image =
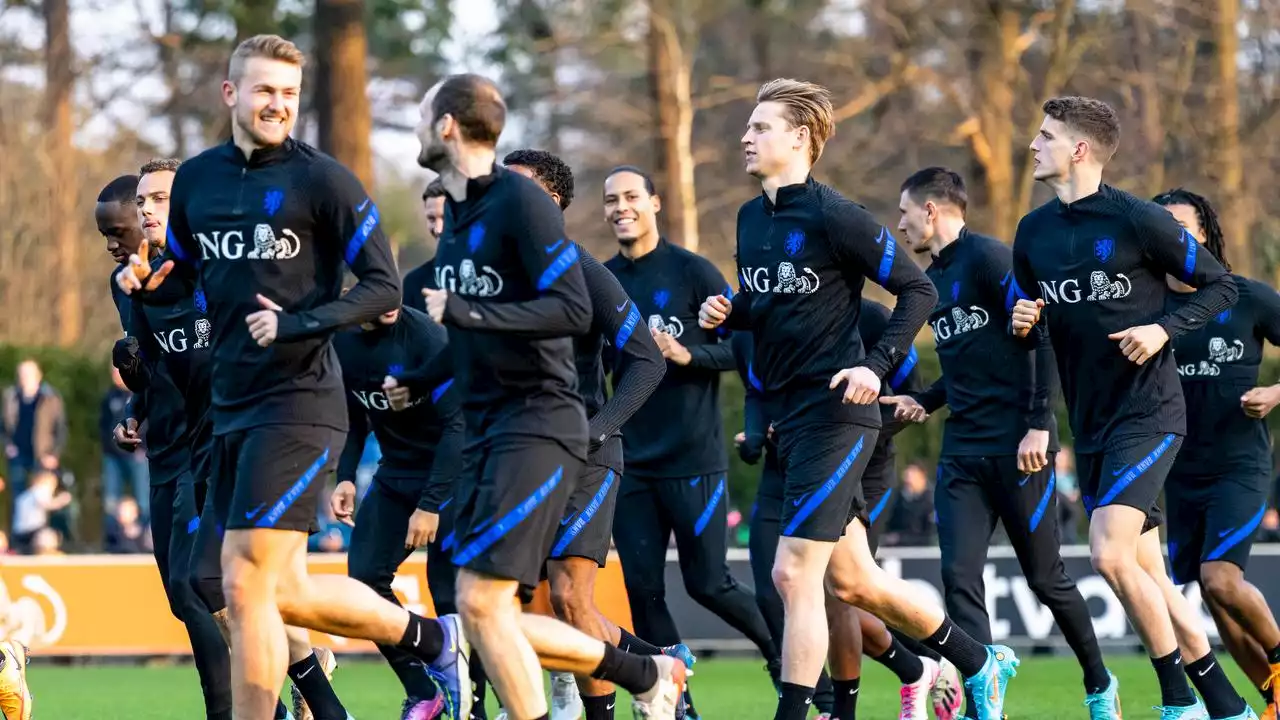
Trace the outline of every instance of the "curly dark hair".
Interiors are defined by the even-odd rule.
[[[516,165],[530,168],[537,179],[551,192],[559,196],[562,211],[568,208],[574,196],[574,178],[571,168],[559,157],[547,151],[532,149],[520,149],[507,154],[502,161],[504,166]]]
[[[1166,191],[1156,196],[1152,200],[1161,206],[1178,205],[1188,205],[1195,209],[1199,221],[1205,235],[1205,247],[1222,265],[1230,273],[1231,266],[1226,257],[1225,240],[1216,211],[1208,199],[1201,195],[1180,187]]]
[[[181,164],[181,160],[174,158],[159,158],[150,160],[140,168],[139,177],[152,173],[165,171],[170,172],[176,172]]]

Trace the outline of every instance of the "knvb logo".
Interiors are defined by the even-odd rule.
[[[285,260],[294,258],[301,252],[301,239],[291,230],[283,229],[279,238],[270,225],[262,223],[255,226],[252,232],[252,248],[245,252],[246,243],[244,232],[240,230],[200,232],[194,234],[200,244],[203,260]]]
[[[284,193],[282,189],[273,187],[268,189],[265,193],[264,198],[264,209],[268,216],[274,217],[279,211],[283,205],[284,201]]]
[[[480,297],[492,297],[500,294],[504,286],[503,278],[488,265],[481,266],[478,271],[473,259],[466,259],[461,261],[456,271],[451,265],[437,266],[435,270],[437,286],[450,292],[455,292],[461,295]]]
[[[805,235],[803,231],[797,229],[789,232],[784,243],[784,250],[788,256],[794,257],[802,251],[805,245]]]
[[[979,306],[973,305],[968,311],[960,307],[953,307],[950,316],[942,316],[930,323],[936,344],[951,338],[986,326],[989,322],[989,313]]]
[[[649,317],[648,324],[650,329],[664,333],[674,338],[681,338],[684,328],[683,324],[676,316],[670,316],[664,320],[663,316],[659,314],[654,314]]]
[[[1094,247],[1094,254],[1098,261],[1104,263],[1108,262],[1114,255],[1115,249],[1115,242],[1113,238],[1109,237],[1102,237],[1095,240]]]
[[[1084,301],[1094,302],[1123,299],[1132,292],[1132,282],[1124,273],[1118,273],[1113,281],[1105,271],[1093,271],[1089,278],[1089,294],[1084,296],[1079,280],[1071,277],[1065,280],[1039,281],[1043,299],[1048,303],[1056,303],[1075,304]]]
[[[769,292],[787,294],[812,294],[820,287],[820,278],[811,268],[805,267],[798,272],[791,262],[781,262],[777,268],[776,279],[770,277],[770,269],[766,267],[743,267],[740,271],[741,284],[752,292]]]

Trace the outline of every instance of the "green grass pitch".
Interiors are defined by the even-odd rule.
[[[39,663],[30,667],[29,682],[34,694],[34,720],[135,720],[190,719],[204,716],[196,676],[192,665],[57,667]],[[776,700],[761,661],[709,658],[697,664],[692,685],[697,709],[705,720],[770,720]],[[1086,718],[1079,667],[1069,658],[1026,657],[1011,685],[1006,711],[1009,720],[1074,720]],[[376,660],[346,660],[339,667],[333,680],[340,696],[356,720],[392,720],[398,717],[402,693],[390,670]],[[1121,680],[1121,695],[1125,720],[1155,720],[1157,713],[1149,708],[1158,702],[1158,689],[1148,661],[1140,656],[1124,655],[1109,658],[1109,665]],[[864,674],[858,716],[868,720],[890,720],[897,716],[898,684],[885,669],[868,661]],[[1233,681],[1260,713],[1260,698],[1234,666],[1228,662]],[[617,718],[630,720],[629,701],[620,697]]]

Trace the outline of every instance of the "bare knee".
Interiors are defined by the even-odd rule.
[[[1243,584],[1243,573],[1240,568],[1229,562],[1212,562],[1201,565],[1200,578],[1202,590],[1214,604],[1225,607],[1230,607],[1234,605]]]
[[[1099,541],[1091,544],[1091,559],[1093,567],[1109,583],[1113,585],[1128,572],[1138,567],[1135,549],[1131,547],[1127,548],[1116,542]]]
[[[514,610],[514,597],[518,589],[515,582],[482,577],[471,573],[463,573],[459,575],[457,594],[457,603],[459,614],[469,623],[484,623]]]
[[[580,577],[581,573],[566,569],[559,569],[550,573],[550,594],[553,611],[557,617],[572,625],[576,625],[579,619],[584,617],[594,609],[593,586],[589,578]]]

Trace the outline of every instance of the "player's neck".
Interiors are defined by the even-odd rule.
[[[243,130],[239,124],[233,121],[232,124],[232,139],[234,144],[247,161],[251,159],[254,152],[263,148],[247,131]]]
[[[447,193],[457,202],[465,202],[467,193],[467,184],[470,179],[486,176],[493,172],[493,167],[496,162],[496,150],[490,147],[463,146],[458,149],[457,157],[440,173],[440,180]]]
[[[805,183],[811,171],[811,166],[806,162],[797,162],[789,166],[779,173],[761,178],[762,189],[771,202],[776,202],[778,190],[783,187]]]
[[[633,242],[629,244],[620,244],[619,251],[622,256],[627,259],[633,261],[654,251],[657,247],[661,239],[660,235],[656,232],[652,232],[639,237]]]
[[[963,218],[946,215],[940,215],[935,222],[935,233],[929,244],[932,256],[936,258],[944,249],[956,241],[964,230],[965,222]]]
[[[1102,168],[1078,164],[1072,168],[1066,177],[1057,179],[1049,183],[1061,202],[1069,205],[1099,192],[1102,182]]]

